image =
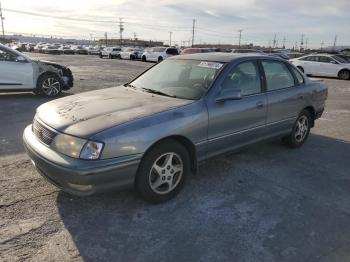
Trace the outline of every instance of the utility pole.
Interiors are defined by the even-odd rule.
[[[238,30],[239,34],[239,43],[238,44],[240,50],[241,44],[242,31],[244,30],[240,29]]]
[[[308,38],[306,38],[305,43],[305,50],[307,50],[308,44]]]
[[[137,33],[135,32],[133,33],[134,37],[135,42],[137,39]]]
[[[273,44],[273,48],[275,48],[276,44],[276,34],[274,34]]]
[[[194,45],[194,39],[195,25],[196,19],[191,20],[193,21],[192,34],[192,48]]]
[[[0,17],[2,28],[2,35],[3,39],[5,39],[4,26],[4,22],[2,21],[6,18],[3,17],[1,3],[0,1]]]
[[[105,42],[107,48],[108,45],[108,41],[107,32],[105,32],[104,36],[105,34]]]
[[[285,49],[286,37],[284,35],[283,40],[283,47],[281,48]]]
[[[337,40],[337,36],[338,38],[337,34],[334,39],[333,50],[334,51],[335,51]]]
[[[300,48],[300,52],[302,50],[304,42],[304,36],[306,35],[302,34],[301,37]]]
[[[321,50],[323,50],[324,42],[323,40],[321,43]]]
[[[169,38],[170,36],[169,41],[169,45],[171,48],[172,40],[172,32],[169,32]]]
[[[120,41],[120,45],[122,45],[123,39],[122,34],[124,30],[124,25],[123,18],[119,18],[119,27]]]

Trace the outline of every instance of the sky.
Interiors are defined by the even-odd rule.
[[[276,41],[281,47],[284,39],[287,47],[292,47],[297,41],[299,46],[304,33],[304,46],[307,38],[308,47],[319,48],[324,41],[324,46],[333,45],[334,39],[337,35],[337,45],[350,45],[350,14],[350,0],[250,0],[234,0],[228,1],[210,0],[67,0],[53,1],[49,0],[0,0],[3,10],[5,33],[15,33],[69,37],[84,39],[101,39],[106,31],[109,37],[114,38],[119,37],[119,17],[124,23],[123,38],[133,38],[135,33],[139,39],[154,40],[169,42],[170,32],[172,32],[172,43],[180,44],[187,43],[191,40],[193,19],[195,19],[195,43],[214,43],[237,44],[239,40],[239,29],[243,30],[241,44],[252,43],[259,45],[267,46],[272,43],[276,33]]]

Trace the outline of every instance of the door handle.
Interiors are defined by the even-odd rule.
[[[256,103],[256,107],[259,109],[260,109],[264,107],[264,105],[263,101],[260,101]]]

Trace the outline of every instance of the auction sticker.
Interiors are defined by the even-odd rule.
[[[217,69],[217,70],[221,68],[223,65],[222,63],[212,62],[203,61],[199,63],[198,66],[201,67],[209,68],[213,69]]]

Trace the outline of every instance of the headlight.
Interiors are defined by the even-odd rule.
[[[102,151],[103,145],[103,143],[91,141],[88,141],[84,146],[81,152],[80,157],[80,158],[85,159],[89,159],[91,160],[98,159]]]
[[[103,144],[98,142],[88,141],[84,139],[79,138],[64,134],[58,134],[51,145],[53,149],[63,154],[74,158],[91,159],[98,159],[103,148]]]

